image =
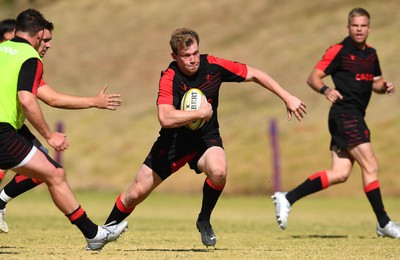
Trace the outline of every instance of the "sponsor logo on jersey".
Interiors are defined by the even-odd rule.
[[[373,81],[374,77],[374,75],[370,73],[358,73],[355,75],[355,79],[358,81]]]
[[[14,55],[18,53],[18,50],[12,48],[7,46],[0,46],[0,51],[6,53],[11,54],[9,55]]]

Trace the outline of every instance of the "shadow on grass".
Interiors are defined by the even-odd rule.
[[[2,251],[5,249],[17,249],[17,247],[5,246],[0,246],[0,255],[17,255],[18,253],[19,252],[6,251]]]
[[[292,235],[291,237],[295,239],[302,239],[319,238],[325,238],[329,239],[336,238],[348,238],[348,236],[346,235]]]
[[[127,250],[123,250],[121,251],[128,252],[210,252],[214,251],[219,250],[221,249],[212,248],[208,249],[177,249],[159,248],[139,248],[137,249]]]
[[[195,248],[189,248],[185,249],[181,248],[137,248],[139,249],[126,250],[122,250],[120,251],[129,252],[205,252],[224,251],[232,251],[232,249],[226,248],[205,248],[201,249]]]
[[[173,249],[169,248],[137,248],[139,249],[126,250],[122,250],[120,251],[127,252],[196,252],[196,253],[220,251],[245,251],[248,249],[244,249],[234,248],[236,249],[228,248],[211,248],[201,249],[191,248],[186,249],[178,248]],[[253,248],[252,251],[276,251],[274,250],[257,249]]]

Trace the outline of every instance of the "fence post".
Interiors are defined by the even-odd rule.
[[[281,189],[281,183],[280,162],[279,148],[278,141],[278,129],[277,122],[275,118],[274,118],[270,120],[270,127],[269,125],[270,132],[271,152],[272,156],[273,174],[272,173],[273,192],[280,191]]]

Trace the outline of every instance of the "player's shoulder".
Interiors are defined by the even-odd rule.
[[[178,71],[175,65],[174,67],[172,62],[168,67],[168,68],[162,71],[161,70],[161,74],[160,77],[163,78],[173,79],[177,73]]]
[[[201,57],[201,59],[205,60],[210,64],[215,64],[219,65],[223,64],[227,62],[229,62],[229,60],[224,58],[218,57],[211,54],[202,54]]]
[[[366,46],[367,50],[371,52],[375,52],[376,53],[377,52],[375,48],[371,45],[370,44],[366,44]]]
[[[337,53],[344,49],[345,45],[342,43],[335,43],[331,45],[327,48],[326,53]]]

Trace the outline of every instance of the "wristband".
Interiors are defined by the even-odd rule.
[[[329,89],[329,87],[325,85],[318,91],[322,94],[324,94],[327,89]]]

